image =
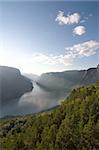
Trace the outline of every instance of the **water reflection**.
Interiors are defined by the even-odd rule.
[[[32,92],[27,93],[23,95],[20,99],[17,100],[17,103],[14,102],[14,103],[11,102],[5,106],[2,106],[1,111],[1,116],[12,115],[10,116],[15,115],[21,115],[37,112],[45,109],[50,108],[57,105],[58,103],[59,105],[59,101],[63,99],[67,94],[66,92],[61,93],[57,92],[52,92],[42,88],[43,87],[38,86],[34,81],[33,84],[34,88],[33,88]]]

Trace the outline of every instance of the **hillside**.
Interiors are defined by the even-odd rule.
[[[33,87],[31,82],[30,79],[27,78],[21,75],[20,71],[18,69],[4,66],[0,66],[0,87],[1,91],[0,98],[1,106],[2,104],[4,105],[8,103],[10,102],[8,101],[14,101],[18,98],[19,98],[25,93],[31,91]]]
[[[39,113],[35,115],[29,115],[21,117],[19,117],[11,119],[5,119],[0,121],[0,144],[1,150],[90,150],[98,150],[99,148],[99,82],[97,81],[96,85],[91,85],[87,87],[83,87],[76,89],[74,89],[68,98],[57,108],[50,112],[44,113]]]
[[[37,84],[49,90],[50,90],[54,91],[53,90],[61,92],[59,91],[66,91],[64,92],[68,91],[67,92],[76,87],[79,87],[83,85],[89,85],[95,83],[99,78],[99,69],[97,68],[90,68],[87,70],[73,70],[61,72],[53,72],[45,73],[40,76],[37,81]]]

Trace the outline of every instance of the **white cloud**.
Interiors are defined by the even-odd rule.
[[[55,20],[61,25],[62,25],[66,24],[64,25],[70,24],[68,25],[72,24],[77,23],[75,24],[79,23],[80,19],[80,14],[78,13],[74,13],[70,15],[65,16],[63,11],[59,11],[59,12]]]
[[[40,53],[36,53],[32,55],[32,57],[30,61],[31,64],[37,64],[37,63],[39,64],[48,65],[53,67],[54,66],[62,65],[67,66],[71,65],[74,59],[81,57],[87,57],[95,54],[97,49],[99,48],[99,42],[93,40],[89,40],[91,41],[88,41],[81,43],[73,45],[72,47],[66,48],[66,53],[61,55],[48,55]]]
[[[51,65],[55,65],[64,64],[66,66],[70,65],[72,61],[72,59],[70,59],[71,55],[70,54],[62,55],[54,55],[56,56],[52,55],[48,55],[39,53],[36,53],[32,55],[33,60],[32,58],[31,62],[34,63],[38,63]]]
[[[82,34],[86,33],[86,28],[83,26],[78,26],[73,29],[73,33],[77,35],[84,35]]]
[[[10,53],[7,51],[1,51],[0,56],[0,65],[6,65],[18,68],[23,72],[31,73],[31,72],[35,74],[40,74],[44,72],[48,72],[59,71],[65,70],[70,68],[70,65],[72,65],[74,60],[79,58],[82,57],[88,57],[92,55],[96,54],[96,52],[99,48],[99,41],[92,40],[76,44],[70,47],[68,47],[67,46],[66,51],[64,54],[56,55],[48,54],[38,53],[34,53],[32,56],[31,54],[27,56],[27,55],[25,56],[22,52],[21,56],[20,53],[13,53],[13,51],[10,52]],[[3,59],[4,58],[6,59]],[[7,61],[4,61],[5,60]]]
[[[99,42],[92,40],[89,41],[85,41],[87,42],[77,44],[69,48],[65,48],[70,52],[71,52],[71,54],[75,57],[81,57],[88,56],[86,57],[96,54],[96,51],[99,47]]]

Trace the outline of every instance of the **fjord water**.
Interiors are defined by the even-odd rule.
[[[66,98],[67,93],[59,93],[46,90],[46,89],[39,86],[34,82],[33,81],[33,85],[34,87],[32,91],[24,94],[22,97],[12,102],[12,101],[5,105],[1,107],[1,117],[8,116],[19,115],[23,115],[27,114],[34,113],[50,108],[54,106],[55,106],[60,103],[60,101],[64,99],[65,96]]]

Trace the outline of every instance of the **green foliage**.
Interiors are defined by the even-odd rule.
[[[41,113],[34,115],[30,115],[23,117],[16,118],[5,120],[1,120],[0,123],[0,150],[90,150],[98,150],[99,148],[99,82],[97,81],[96,85],[94,85],[87,87],[83,87],[76,89],[74,89],[67,99],[57,108],[51,112],[45,113]]]

